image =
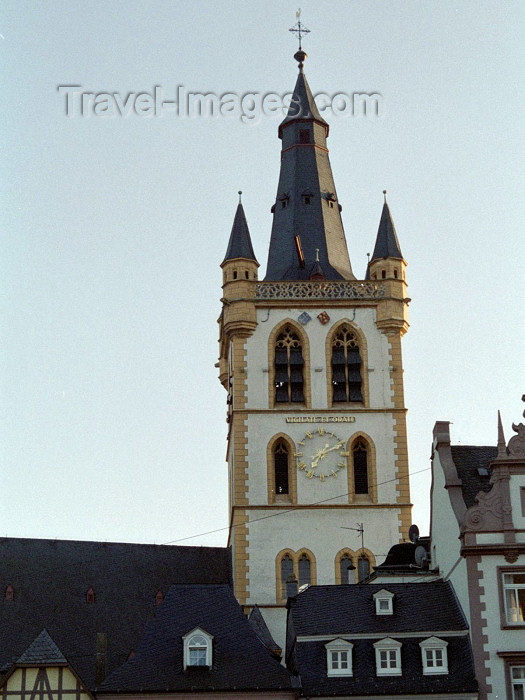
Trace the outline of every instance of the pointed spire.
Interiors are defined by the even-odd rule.
[[[279,126],[278,136],[283,139],[283,128],[287,126],[290,122],[301,120],[312,120],[322,125],[325,129],[325,135],[328,136],[329,130],[329,125],[323,118],[318,109],[303,70],[303,63],[307,56],[304,51],[300,50],[293,56],[299,62],[299,72],[290,105],[286,116]]]
[[[383,190],[384,198],[383,208],[374,249],[372,256],[371,261],[381,258],[386,258],[390,257],[399,258],[403,258],[400,247],[395,228],[386,198],[386,190]]]
[[[280,176],[275,204],[272,208],[273,222],[265,280],[307,280],[322,275],[326,280],[355,279],[351,266],[341,216],[341,207],[338,201],[327,150],[328,125],[319,112],[302,68],[306,53],[301,49],[294,55],[299,64],[299,72],[288,114],[279,127],[279,137],[282,141]]]
[[[250,259],[257,262],[253,249],[247,222],[241,200],[242,191],[239,191],[239,201],[236,212],[225,257],[222,264],[229,260],[240,258]]]
[[[498,438],[497,447],[498,451],[497,458],[503,458],[507,457],[507,450],[506,445],[502,423],[500,411],[498,409]]]

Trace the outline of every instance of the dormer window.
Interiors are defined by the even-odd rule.
[[[285,192],[278,196],[278,200],[281,204],[281,208],[283,209],[287,207],[290,197],[288,193]]]
[[[184,670],[193,667],[211,667],[212,663],[212,644],[213,636],[199,628],[195,629],[183,636],[184,656]]]
[[[376,675],[380,676],[387,675],[402,675],[401,658],[401,643],[388,637],[372,644],[375,648],[376,662]]]
[[[393,602],[394,594],[384,589],[377,592],[372,596],[375,601],[376,611],[376,615],[393,615]]]
[[[421,650],[422,657],[423,673],[427,675],[445,674],[448,673],[447,642],[436,637],[432,637],[419,643]]]
[[[352,654],[353,644],[343,639],[337,639],[325,644],[327,655],[327,676],[353,676],[352,663]]]
[[[309,191],[305,191],[307,192],[303,192],[301,196],[302,196],[303,203],[307,205],[310,205],[313,197],[313,194]]]

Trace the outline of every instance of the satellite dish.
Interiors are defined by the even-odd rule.
[[[425,547],[418,545],[414,553],[414,558],[417,566],[422,567],[426,561],[427,553]]]
[[[419,529],[417,525],[413,524],[412,524],[409,529],[408,535],[411,542],[415,544],[418,541],[419,537]]]

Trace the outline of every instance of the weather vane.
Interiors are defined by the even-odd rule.
[[[311,31],[305,27],[301,22],[300,18],[301,14],[301,8],[299,8],[296,13],[297,23],[293,27],[288,30],[294,33],[297,35],[299,42],[299,51],[303,50],[302,49],[301,41],[303,36]]]

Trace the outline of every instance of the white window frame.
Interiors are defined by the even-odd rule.
[[[514,689],[520,688],[522,697],[525,697],[525,666],[521,665],[510,665],[510,679],[512,691],[512,696],[513,700],[517,700],[518,696]],[[518,677],[518,673],[515,674],[515,672],[520,672]]]
[[[198,627],[192,630],[182,637],[183,643],[183,666],[185,671],[188,668],[208,668],[212,666],[212,648],[213,636]],[[193,663],[191,656],[193,650],[205,650],[205,663],[201,664]]]
[[[327,676],[353,676],[353,660],[352,656],[353,644],[347,640],[341,639],[335,639],[325,645],[327,656]],[[341,667],[342,664],[346,664],[346,668]],[[343,654],[346,654],[346,659],[343,658]]]
[[[424,675],[448,674],[448,659],[447,650],[448,642],[435,637],[431,637],[419,643],[421,649],[423,672]]]
[[[525,570],[521,569],[517,569],[514,571],[502,571],[502,578],[503,592],[505,611],[505,616],[506,624],[511,625],[525,625],[525,581],[515,583],[512,579],[514,576],[519,575],[525,578]]]
[[[376,662],[376,675],[381,676],[387,675],[390,676],[402,675],[401,656],[401,651],[402,643],[390,638],[386,638],[374,643]],[[387,666],[382,666],[383,661],[387,662]],[[382,658],[382,653],[386,654],[386,658]]]
[[[373,594],[372,598],[375,600],[376,610],[376,615],[393,615],[393,600],[395,594],[385,589],[383,589]]]

